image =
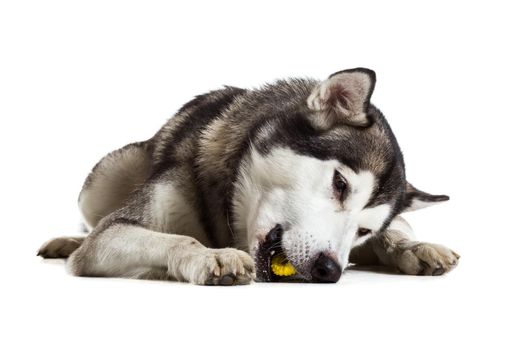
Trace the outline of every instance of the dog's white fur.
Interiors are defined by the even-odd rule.
[[[182,234],[191,233],[192,236],[205,245],[209,244],[205,231],[198,219],[197,213],[193,211],[191,206],[188,206],[176,186],[170,182],[161,182],[154,185],[152,204],[149,209],[152,220],[152,225],[156,231],[163,232],[179,232]]]
[[[253,268],[251,258],[247,253],[233,248],[215,249],[207,248],[195,239],[184,235],[168,234],[157,232],[139,227],[131,227],[127,225],[114,225],[102,234],[97,242],[90,241],[90,236],[80,248],[75,251],[68,261],[68,267],[73,274],[80,275],[105,276],[115,276],[131,278],[154,279],[167,279],[171,278],[196,284],[205,284],[211,275],[218,277],[229,274],[233,274],[250,281]],[[99,249],[88,249],[94,244],[98,245]],[[87,261],[78,261],[78,256],[83,256],[83,260],[88,259]],[[84,254],[87,249],[91,250],[88,256]]]

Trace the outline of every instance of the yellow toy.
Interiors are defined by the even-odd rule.
[[[285,258],[282,254],[280,254],[272,257],[271,262],[271,267],[274,274],[278,276],[289,276],[293,275],[297,272],[296,271],[292,264],[288,261]]]

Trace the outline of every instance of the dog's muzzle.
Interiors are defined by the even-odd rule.
[[[272,257],[281,254],[286,257],[281,245],[283,233],[282,225],[278,224],[269,231],[264,241],[259,244],[256,254],[256,279],[261,282],[296,281],[323,283],[335,283],[340,279],[342,272],[341,266],[332,258],[328,254],[320,253],[311,265],[309,278],[300,275],[296,275],[291,277],[283,277],[275,275],[272,271],[271,265]]]

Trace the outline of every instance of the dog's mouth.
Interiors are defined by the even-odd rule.
[[[267,235],[265,241],[259,244],[256,254],[256,280],[262,282],[288,282],[304,280],[291,264],[288,259],[282,247],[282,241],[283,229],[281,225],[277,224]]]

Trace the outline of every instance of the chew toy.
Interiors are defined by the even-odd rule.
[[[290,276],[295,274],[296,272],[295,268],[293,266],[290,262],[285,259],[283,255],[279,254],[272,257],[271,262],[271,267],[274,274],[278,276]]]

